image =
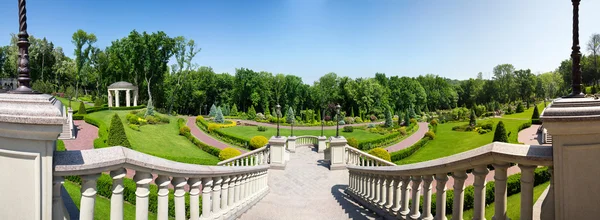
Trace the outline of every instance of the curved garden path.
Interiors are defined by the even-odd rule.
[[[93,143],[94,139],[98,138],[98,128],[92,125],[87,123],[83,120],[74,120],[75,136],[77,138],[70,140],[63,140],[66,150],[82,150],[93,149],[94,147]]]
[[[266,123],[253,121],[249,120],[235,119],[226,119],[228,120],[239,121],[243,124],[258,126],[258,125],[263,126],[275,128],[278,126],[276,124]],[[295,126],[294,129],[297,130],[320,130],[322,126]],[[353,124],[339,125],[340,129],[341,128],[348,126],[362,126],[370,124],[381,124],[385,122],[381,121],[379,122],[375,122],[363,123]],[[336,126],[324,126],[324,129],[336,129]],[[291,127],[289,126],[280,125],[280,128],[287,129],[291,129]]]
[[[196,117],[189,116],[187,120],[186,124],[190,129],[191,134],[202,142],[204,143],[220,149],[223,149],[231,146],[218,140],[210,136],[200,129],[196,124]],[[237,148],[240,152],[244,153],[247,151]]]
[[[408,137],[398,143],[395,144],[386,148],[387,152],[393,152],[407,148],[411,146],[416,143],[423,138],[425,134],[428,130],[428,123],[426,122],[419,122],[418,125],[419,127],[417,131]]]

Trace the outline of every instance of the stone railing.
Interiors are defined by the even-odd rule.
[[[347,144],[345,150],[346,148],[345,154],[346,152],[345,160],[346,158],[346,164],[350,165],[359,166],[395,166],[397,165],[393,163],[367,153],[348,145]]]
[[[296,136],[295,145],[298,146],[317,146],[318,144],[319,138],[316,136],[298,136],[297,138]]]
[[[534,146],[499,143],[493,143],[473,150],[443,158],[409,165],[380,167],[368,167],[352,165],[348,166],[350,178],[347,192],[365,206],[388,219],[433,219],[432,211],[432,181],[436,181],[436,207],[435,219],[445,219],[446,211],[446,183],[448,179],[448,173],[453,179],[453,208],[452,219],[463,219],[464,191],[467,170],[473,170],[474,180],[474,214],[473,219],[485,219],[485,181],[488,170],[487,165],[491,164],[494,168],[495,190],[495,196],[494,219],[507,219],[507,169],[510,163],[516,163],[521,170],[521,188],[520,219],[532,219],[533,213],[533,205],[534,169],[538,166],[552,166],[553,160],[552,153],[552,147],[544,146]],[[553,213],[554,205],[553,197],[549,194],[542,206],[542,213]],[[423,199],[422,210],[419,209],[421,194]],[[551,178],[550,192],[553,192],[553,182]]]
[[[226,160],[220,162],[216,165],[223,166],[255,166],[264,165],[269,163],[269,146],[265,146],[254,150]]]
[[[110,213],[110,219],[123,219],[124,186],[122,181],[126,175],[126,169],[135,171],[134,180],[137,186],[135,191],[136,219],[148,219],[149,197],[149,183],[158,185],[157,212],[158,219],[168,219],[169,201],[169,185],[174,187],[175,219],[186,219],[185,200],[185,187],[189,185],[189,212],[192,219],[235,219],[251,207],[268,193],[267,176],[268,165],[241,167],[204,166],[175,162],[148,155],[123,147],[111,147],[102,149],[59,152],[54,152],[54,163],[52,201],[52,219],[70,219],[66,211],[61,195],[64,176],[80,176],[82,180],[81,188],[80,219],[94,219],[94,209],[97,190],[96,182],[101,173],[109,172],[113,180]],[[202,194],[202,209],[200,213],[199,195]]]

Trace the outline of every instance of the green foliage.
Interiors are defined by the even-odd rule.
[[[429,131],[425,133],[424,136],[425,138],[429,138],[431,140],[435,139],[435,133],[433,131]]]
[[[250,120],[254,120],[256,117],[256,112],[253,106],[250,106],[247,113],[248,115],[248,119]]]
[[[408,127],[409,125],[410,127],[410,117],[408,112],[407,111],[404,115],[404,126]]]
[[[267,127],[265,126],[257,126],[257,131],[262,132],[263,132],[267,131]]]
[[[239,115],[238,114],[238,111],[236,103],[235,105],[234,103],[230,111],[230,115],[235,116]]]
[[[260,148],[264,146],[268,143],[268,139],[266,137],[262,136],[254,136],[250,141],[250,146],[252,149],[256,149]]]
[[[103,103],[103,99],[100,97],[96,97],[94,104],[94,107],[103,107],[101,106],[105,103]]]
[[[121,146],[129,148],[131,148],[131,145],[127,138],[124,128],[123,124],[119,116],[115,113],[111,120],[111,124],[109,130],[107,142],[108,146]]]
[[[57,140],[56,143],[56,151],[66,151],[66,148],[63,140]]]
[[[389,153],[384,149],[379,147],[377,148],[371,149],[368,153],[375,156],[387,161],[391,161],[391,158]]]
[[[241,155],[241,153],[240,151],[236,149],[231,147],[227,147],[222,150],[221,151],[219,154],[219,158],[221,161],[225,160]]]
[[[354,131],[354,127],[352,126],[347,126],[343,127],[343,132],[345,132],[349,133]]]
[[[523,108],[522,102],[518,102],[516,109],[516,113],[520,113],[524,111],[524,106]]]
[[[539,111],[537,105],[535,105],[531,119],[533,120],[541,118],[540,117]]]
[[[352,137],[347,139],[347,143],[350,147],[351,146],[355,148],[358,148],[359,146],[359,144],[356,138]]]
[[[409,147],[395,152],[391,153],[391,161],[393,161],[397,163],[401,160],[406,158],[410,156],[430,142],[430,138],[423,138],[416,143]]]
[[[472,126],[475,126],[476,124],[476,115],[475,110],[472,110],[471,112],[469,124]]]
[[[393,127],[393,120],[392,115],[390,110],[388,110],[386,111],[385,120],[385,126],[388,127]]]
[[[532,123],[533,122],[526,122],[522,124],[518,127],[518,131],[520,131],[527,128],[531,127]]]
[[[189,127],[184,125],[185,126],[181,126],[179,129],[179,134],[182,135],[186,135],[184,134],[190,133],[190,129]]]
[[[135,124],[129,124],[129,128],[131,128],[131,129],[136,131],[140,131],[140,126]]]
[[[215,105],[213,103],[211,107],[210,106],[209,117],[215,117],[217,113],[217,109]]]
[[[295,118],[294,111],[291,106],[290,108],[289,106],[289,108],[286,115],[286,122],[290,124],[292,124],[293,123]]]
[[[220,107],[218,108],[217,108],[215,117],[214,121],[217,123],[224,123],[224,117]]]
[[[200,141],[196,138],[190,133],[190,129],[187,125],[186,127],[185,119],[181,118],[178,118],[177,122],[179,129],[179,134],[186,137],[191,142],[202,150],[210,154],[218,157],[220,154],[221,149],[206,144]],[[205,120],[200,120],[203,121]]]
[[[85,104],[82,102],[80,102],[80,105],[77,113],[81,115],[83,115],[87,114]]]
[[[497,125],[495,130],[493,142],[504,142],[508,143],[508,138],[507,134],[503,121],[500,121]]]

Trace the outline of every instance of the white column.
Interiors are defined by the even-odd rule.
[[[374,198],[373,203],[375,206],[379,206],[379,204],[381,200],[381,194],[383,182],[382,176],[380,175],[375,175],[375,194]]]
[[[235,183],[237,179],[237,176],[233,175],[235,176],[231,176],[230,179],[228,187],[227,207],[228,208],[227,213],[225,217],[231,217],[234,213],[233,212],[235,208]]]
[[[113,107],[113,99],[112,92],[110,91],[113,91],[109,89],[108,92],[108,107]]]
[[[402,181],[401,194],[401,208],[399,212],[398,213],[398,218],[402,219],[406,219],[410,211],[409,206],[408,208],[409,204],[410,193],[411,189],[409,185],[410,181],[410,176],[405,176],[401,177]]]
[[[160,220],[166,220],[170,217],[168,216],[169,204],[168,199],[169,195],[169,191],[170,179],[168,176],[160,175],[159,175],[155,181],[158,187],[158,196],[157,201],[158,205],[157,210],[157,219]]]
[[[96,188],[97,180],[99,176],[97,173],[93,175],[85,175],[81,176],[82,182],[81,186],[81,190],[80,213],[80,220],[93,220],[94,216],[95,200],[97,191]]]
[[[224,176],[223,179],[223,184],[221,193],[221,197],[222,197],[220,205],[225,217],[229,214],[228,200],[229,198],[229,187],[230,189],[229,183],[231,179],[229,176]]]
[[[134,95],[133,106],[137,106],[138,95],[138,91],[136,88],[134,91]]]
[[[130,89],[127,89],[126,92],[126,106],[129,107],[130,105]]]
[[[184,187],[186,186],[187,182],[186,178],[182,177],[174,177],[172,180],[172,184],[175,188],[174,193],[175,210],[175,214],[176,220],[185,220],[186,216],[185,205],[185,191]]]
[[[270,147],[270,168],[275,169],[285,169],[286,164],[285,155],[285,146],[287,139],[283,136],[280,137],[272,136],[269,141]]]
[[[453,197],[453,206],[452,219],[455,220],[462,220],[463,218],[464,196],[464,184],[467,177],[466,171],[457,171],[452,173],[452,176],[454,180],[453,190],[454,188]]]
[[[507,169],[510,165],[507,163],[499,163],[497,164],[493,164],[494,168],[495,190],[495,211],[494,215],[492,219],[495,220],[504,220],[508,219],[506,215],[507,207]]]
[[[416,220],[420,218],[421,214],[419,210],[420,200],[420,185],[422,181],[422,177],[420,176],[413,176],[411,177],[412,181],[412,206],[410,214],[410,219],[412,220]]]
[[[474,211],[473,220],[485,220],[485,206],[486,186],[485,188],[486,180],[485,182],[486,177],[489,172],[486,166],[480,166],[475,168],[473,172],[474,176]]]
[[[115,107],[119,107],[120,106],[119,97],[119,91],[121,90],[116,89],[118,90],[114,90],[115,92],[115,103],[116,101]]]
[[[136,220],[148,220],[149,195],[150,193],[149,188],[149,184],[152,180],[152,175],[146,172],[136,171],[134,178],[135,183],[136,181],[137,188],[135,193],[136,195]]]
[[[199,198],[201,181],[200,178],[189,178],[188,181],[190,198],[190,206],[189,204],[190,210],[190,218],[193,219],[199,219],[200,214],[199,205]]]
[[[211,195],[213,182],[212,178],[208,177],[203,177],[205,178],[202,178],[202,214],[201,219],[212,219],[211,206],[212,202],[211,201]]]
[[[52,213],[52,219],[59,220],[66,220],[70,219],[70,217],[64,205],[64,201],[62,199],[62,191],[64,180],[64,178],[59,176],[55,176],[53,180],[52,204],[53,208]]]
[[[221,202],[221,190],[222,178],[220,177],[213,177],[214,185],[212,195],[212,200],[213,214],[215,219],[219,219],[220,218],[222,213],[220,208]]]
[[[421,219],[426,220],[432,220],[433,216],[431,212],[432,206],[431,204],[432,190],[431,184],[433,180],[433,176],[431,175],[427,175],[423,176],[423,212],[421,216]]]
[[[110,212],[110,220],[123,220],[123,204],[124,200],[123,195],[124,188],[123,183],[123,179],[126,175],[126,170],[123,168],[121,168],[110,172],[110,176],[111,176],[113,180],[112,189]]]
[[[235,181],[234,198],[234,207],[235,207],[234,211],[236,212],[240,210],[240,206],[241,194],[241,189],[242,175],[236,175]]]
[[[446,173],[435,174],[436,184],[436,217],[435,215],[436,220],[446,220],[446,184],[448,180],[448,177]]]
[[[401,203],[400,205],[401,198],[401,187],[400,180],[401,180],[399,176],[394,176],[393,179],[393,185],[392,187],[394,191],[393,194],[393,206],[390,210],[390,213],[397,212],[400,210]]]
[[[534,171],[537,166],[524,165],[520,164],[518,165],[521,170],[521,206],[520,219],[525,220],[529,220],[533,219],[533,205],[534,203],[533,198],[534,176]]]
[[[371,174],[369,175],[370,179],[370,188],[369,197],[369,201],[373,202],[375,200],[376,196],[377,189],[376,191],[377,178],[375,174]]]

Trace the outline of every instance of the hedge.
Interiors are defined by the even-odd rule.
[[[108,135],[108,126],[102,121],[86,116],[85,115],[84,120],[85,122],[94,126],[98,127],[98,138],[95,139],[93,143],[95,149],[96,148],[101,148],[108,147],[107,141]]]
[[[110,198],[112,194],[112,178],[107,174],[102,174],[97,181],[97,194],[106,198]],[[123,178],[123,185],[124,189],[123,194],[124,200],[134,205],[136,204],[136,197],[135,193],[136,189],[136,184],[134,180],[127,178]],[[158,188],[154,183],[149,185],[150,190],[149,199],[149,211],[153,213],[157,213],[157,196]],[[174,217],[175,215],[175,207],[173,190],[169,188],[169,194],[168,198],[169,208],[168,210],[169,216]],[[189,195],[187,192],[185,195],[185,206],[186,214],[187,218],[190,218],[189,207]],[[78,176],[66,176],[65,179],[78,184],[81,185],[81,178]],[[202,197],[200,194],[200,200],[199,205],[201,214],[202,210]]]
[[[396,141],[404,136],[403,134],[402,136],[400,131],[396,132],[395,132],[382,136],[384,137],[364,141],[360,141],[358,145],[358,149],[365,150],[369,150],[374,148],[383,146]],[[415,127],[416,123],[413,125],[409,125],[406,130],[408,131],[412,131]]]
[[[129,148],[131,148],[131,145],[126,135],[123,124],[120,118],[116,112],[111,119],[111,124],[109,128],[109,132],[107,140],[107,144],[110,146],[121,146]]]
[[[133,110],[146,108],[146,106],[144,105],[138,105],[138,106],[120,107],[112,107],[110,108],[105,106],[99,107],[94,107],[86,108],[86,112],[87,114],[100,111],[109,110]],[[74,114],[78,113],[78,110],[74,110],[73,112]]]
[[[395,163],[399,162],[399,161],[408,157],[415,153],[418,150],[425,146],[428,142],[432,140],[432,138],[431,138],[426,135],[423,138],[416,143],[409,147],[395,152],[391,153],[391,161]],[[437,125],[433,126],[429,126],[429,130],[427,133],[431,132],[434,136],[433,138],[435,138],[435,131],[437,131]]]
[[[529,122],[527,122],[522,124],[518,127],[518,131],[524,130],[525,129],[531,127],[532,123],[531,121]]]
[[[221,151],[220,149],[206,144],[202,142],[196,138],[192,135],[191,134],[189,129],[190,128],[186,126],[185,119],[179,117],[177,121],[180,132],[180,135],[184,136],[194,144],[202,150],[208,153],[217,157],[219,157],[219,155]],[[182,130],[184,134],[181,134]],[[184,127],[188,128],[186,129]]]
[[[56,145],[56,151],[66,151],[66,148],[63,140],[57,140]]]
[[[74,114],[72,117],[73,120],[83,120],[85,116],[86,115]]]
[[[206,132],[208,132],[215,135],[229,143],[234,143],[238,145],[243,146],[247,148],[250,141],[251,140],[244,137],[241,137],[230,134],[219,129],[211,129],[211,131],[208,130],[209,124],[207,121],[203,120],[198,120],[197,118],[197,124],[199,128]],[[235,126],[235,122],[234,125],[229,125],[231,126]]]

